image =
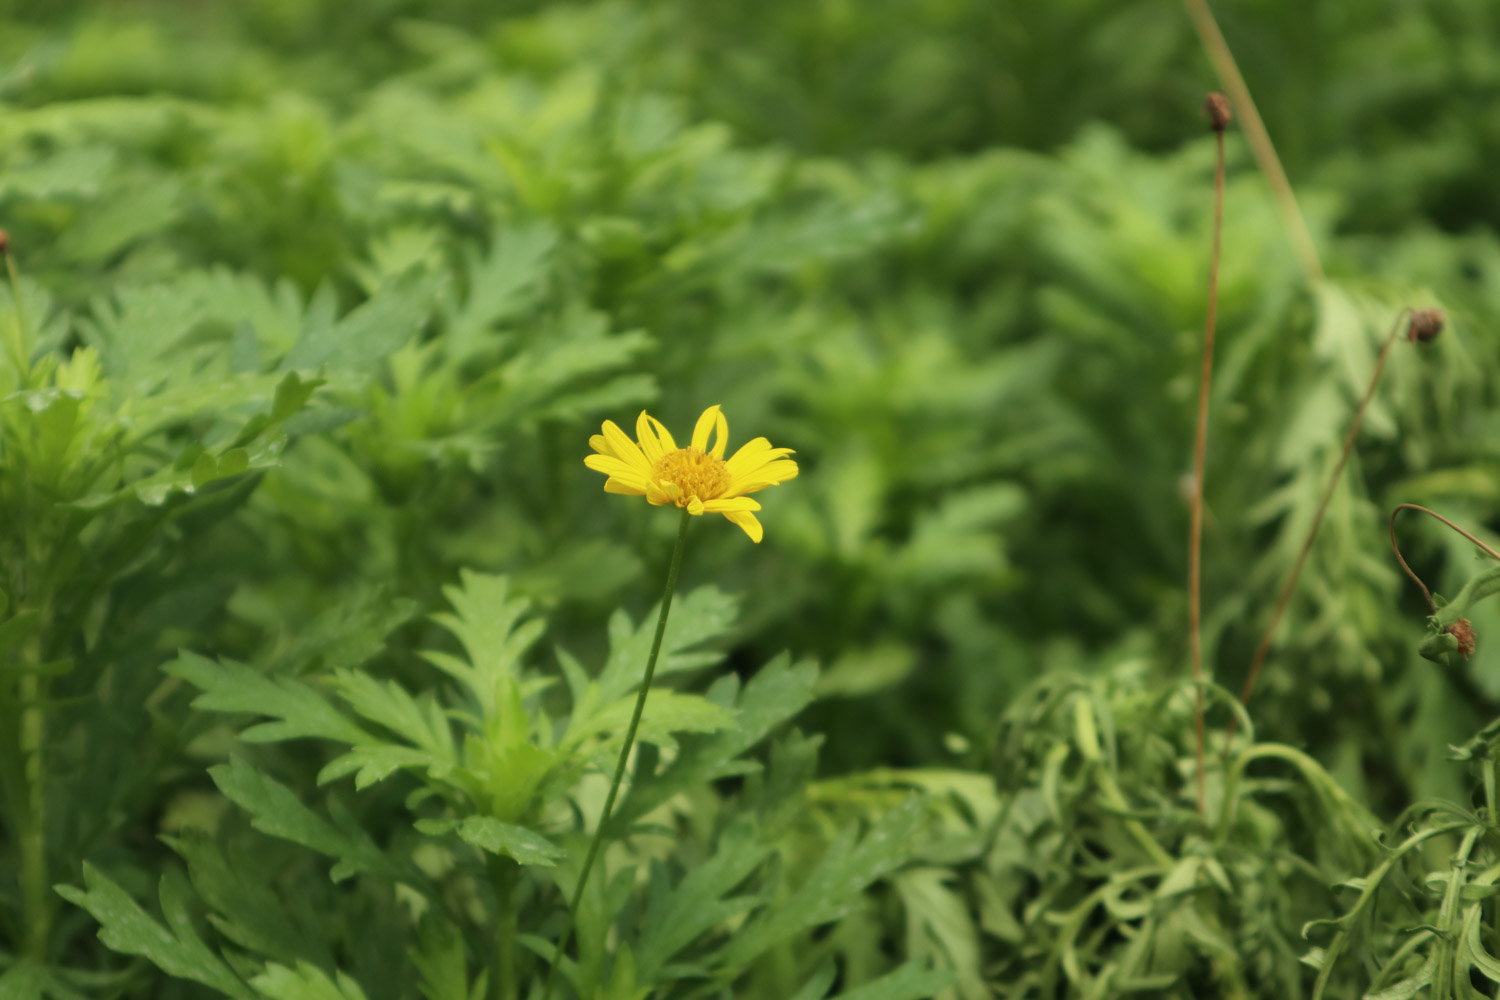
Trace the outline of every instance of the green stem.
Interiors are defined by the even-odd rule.
[[[517,1000],[519,994],[516,961],[516,942],[518,927],[515,896],[520,866],[510,858],[494,857],[489,864],[498,906],[496,994],[500,1000]]]
[[[1494,831],[1497,815],[1497,770],[1500,766],[1486,759],[1482,764],[1483,768],[1482,773],[1486,806],[1485,818],[1487,830]],[[1500,909],[1492,915],[1492,937],[1500,942]]]
[[[683,509],[650,651],[632,715],[627,728],[607,797],[595,832],[590,844],[569,905],[568,923],[554,955],[544,989],[543,1000],[550,1000],[557,971],[563,960],[577,921],[576,917],[588,879],[600,849],[638,730],[658,659],[681,565],[691,514]]]
[[[23,763],[23,782],[25,789],[25,815],[21,825],[20,838],[22,904],[26,929],[25,954],[28,960],[39,965],[45,964],[50,933],[51,906],[46,859],[44,763],[43,756],[44,728],[44,678],[29,671],[20,680],[20,746]],[[39,644],[34,637],[29,645],[36,654],[30,658],[32,666],[40,665],[41,660]]]
[[[7,252],[0,255],[4,257],[7,275],[12,293],[12,306],[14,317],[10,336],[6,342],[6,349],[17,375],[18,381],[25,383],[29,370],[29,350],[26,344],[24,305],[21,292],[19,275],[13,254]]]

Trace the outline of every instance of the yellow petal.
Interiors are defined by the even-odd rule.
[[[636,427],[638,441],[647,461],[654,465],[664,455],[664,450],[652,427],[652,420],[644,410],[638,416]]]
[[[605,421],[603,425],[603,434],[615,457],[636,468],[644,476],[649,478],[652,467],[636,444],[612,421]]]
[[[769,463],[746,474],[733,477],[726,491],[726,495],[733,496],[744,495],[791,480],[798,475],[799,469],[796,463],[788,460],[782,460]]]
[[[592,448],[599,453],[615,457],[606,440],[602,434],[597,434],[590,437],[589,442]]]
[[[664,505],[672,502],[665,492],[662,491],[659,485],[655,483],[651,483],[647,489],[646,495],[649,503],[656,506]]]
[[[638,487],[644,492],[649,482],[649,477],[641,473],[639,469],[611,456],[596,454],[585,457],[584,464],[589,468]]]
[[[744,497],[727,498],[710,500],[703,503],[704,511],[708,513],[728,513],[734,511],[752,511],[761,509],[761,505],[757,501]]]
[[[667,429],[659,420],[648,416],[648,420],[656,433],[664,452],[676,451],[678,447],[672,435]]]
[[[715,404],[703,411],[695,426],[691,442],[691,446],[701,452],[712,454],[721,459],[727,443],[727,421],[722,414],[719,405]],[[711,452],[709,445],[710,433],[716,431],[716,442]]]
[[[763,539],[763,527],[753,513],[746,511],[731,511],[723,514],[726,518],[744,530],[753,542],[758,543]]]
[[[715,443],[710,453],[715,457],[722,459],[727,447],[728,438],[727,419],[720,410],[716,416],[716,432]]]
[[[647,489],[630,482],[611,477],[605,481],[604,490],[607,493],[638,496],[647,494]]]
[[[686,508],[691,515],[698,516],[702,515],[705,510],[705,503],[697,497],[693,495],[688,502]]]
[[[772,448],[767,438],[759,437],[747,443],[735,452],[726,464],[731,475],[736,476],[744,475],[763,465],[794,453],[790,448]]]

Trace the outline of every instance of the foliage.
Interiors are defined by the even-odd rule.
[[[228,839],[191,827],[169,841],[189,872],[162,882],[161,906],[169,934],[108,875],[86,867],[86,890],[60,890],[99,919],[108,945],[235,997],[483,995],[488,980],[512,997],[535,963],[520,951],[522,943],[547,958],[576,869],[573,806],[597,808],[596,786],[579,778],[618,746],[644,630],[617,616],[609,658],[595,676],[559,650],[573,705],[564,718],[549,715],[539,695],[552,680],[523,667],[544,626],[504,578],[471,574],[447,593],[453,611],[435,616],[463,651],[430,650],[421,655],[438,673],[419,695],[364,668],[309,669],[295,663],[279,674],[187,653],[165,668],[200,690],[195,707],[260,720],[239,733],[248,745],[314,738],[337,746],[316,776],[327,805],[309,808],[287,784],[242,755],[209,769],[215,785],[257,832],[328,858],[333,883],[353,882],[354,894],[323,894],[317,925],[300,916],[300,885],[246,887],[231,854],[270,851],[242,822]],[[745,754],[810,700],[816,670],[780,658],[743,685],[731,674],[700,695],[662,689],[648,702],[639,737],[655,751],[642,756],[618,820],[625,838],[580,916],[580,959],[565,970],[579,996],[705,995],[733,984],[774,949],[784,972],[758,988],[765,995],[828,995],[817,948],[797,947],[796,935],[845,916],[864,887],[902,864],[920,806],[914,799],[877,818],[863,834],[851,823],[817,857],[788,839],[797,824],[783,773],[809,770],[815,743],[794,736],[783,756],[739,797],[714,796],[704,779],[762,773]],[[683,600],[666,639],[663,675],[700,670],[719,658],[690,650],[719,634],[732,613],[721,594],[698,591]],[[395,971],[364,965],[355,940],[372,917],[396,955],[410,954],[410,964]],[[403,798],[355,810],[333,792],[346,776],[360,792],[405,774]],[[190,882],[224,944],[215,952],[196,935],[185,891]],[[908,968],[878,981],[869,995],[914,996],[912,983],[942,982]],[[674,800],[688,791],[697,795],[690,816]],[[324,970],[350,951],[351,969]],[[792,889],[786,879],[803,868],[807,875]]]
[[[1204,651],[1214,678],[1235,691],[1344,442],[1349,413],[1402,306],[1443,304],[1448,332],[1422,349],[1398,343],[1251,705],[1258,737],[1225,735],[1230,699],[1210,685],[1208,811],[1197,815],[1185,635],[1183,494],[1203,318],[1213,146],[1192,113],[1212,79],[1189,22],[1174,3],[788,0],[752,6],[657,0],[102,5],[0,2],[0,222],[11,244],[0,309],[0,995],[472,1000],[539,995],[638,682],[673,526],[640,505],[603,504],[582,459],[589,430],[649,407],[673,426],[720,402],[746,427],[797,448],[802,477],[766,500],[767,541],[697,532],[633,766],[561,977],[576,996],[902,997],[1452,995],[1493,990],[1493,737],[1500,612],[1461,538],[1402,523],[1402,551],[1453,600],[1431,618],[1386,554],[1384,511],[1399,501],[1435,505],[1489,541],[1499,489],[1490,330],[1500,309],[1490,94],[1500,76],[1500,18],[1485,1],[1214,4],[1298,191],[1327,274],[1303,274],[1246,144],[1232,131],[1207,492]],[[1462,612],[1480,637],[1469,658],[1443,629]]]

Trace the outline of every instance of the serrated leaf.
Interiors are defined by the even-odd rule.
[[[376,723],[405,738],[436,760],[457,763],[449,721],[435,698],[429,694],[418,700],[393,681],[382,682],[364,672],[346,670],[336,673],[336,686],[343,699],[363,718]]]
[[[227,660],[215,662],[193,652],[185,652],[162,669],[169,674],[187,680],[204,692],[193,701],[193,706],[205,710],[268,716],[277,720],[252,726],[240,735],[249,742],[271,742],[310,737],[322,738],[352,744],[377,743],[372,736],[332,707],[318,690],[305,683],[288,678],[267,676],[246,665]]]
[[[239,757],[232,757],[229,764],[210,768],[209,774],[224,795],[250,815],[253,826],[266,834],[302,845],[339,861],[333,872],[335,882],[356,872],[370,872],[390,876],[395,874],[393,867],[376,845],[363,832],[337,827],[304,806],[288,788],[261,772]]]
[[[281,370],[343,370],[361,372],[377,361],[394,352],[417,336],[430,314],[435,296],[444,279],[434,272],[423,271],[410,273],[382,288],[337,323],[305,327],[300,338],[283,360]]]
[[[770,854],[771,845],[760,840],[752,824],[742,820],[726,830],[708,859],[685,874],[675,887],[668,886],[660,867],[653,870],[653,878],[636,950],[636,961],[642,979],[647,982],[656,981],[663,966],[695,939],[738,914],[757,905],[761,900],[755,895],[730,896]]]
[[[765,738],[771,730],[802,711],[812,700],[818,676],[817,667],[808,663],[793,665],[784,653],[755,674],[740,692],[738,678],[733,675],[718,679],[710,690],[707,698],[721,704],[734,706],[736,726],[707,737],[684,737],[678,754],[672,762],[655,774],[637,777],[611,825],[617,832],[674,796],[704,783],[760,766],[737,758]]]
[[[468,817],[462,820],[426,819],[417,821],[416,828],[423,833],[438,835],[453,832],[467,843],[490,853],[513,858],[520,864],[552,867],[567,852],[533,830],[490,817]]]
[[[491,251],[486,256],[470,255],[466,267],[468,293],[462,308],[456,309],[450,334],[450,349],[456,358],[466,358],[477,350],[485,330],[527,308],[547,270],[548,262],[557,241],[556,231],[548,224],[534,220],[524,220],[491,233]]]
[[[668,621],[656,674],[660,677],[716,662],[723,657],[717,652],[689,652],[692,648],[724,634],[734,622],[738,609],[737,599],[713,587],[704,587],[679,597],[674,603]],[[641,677],[653,638],[657,611],[653,609],[637,626],[622,610],[611,616],[609,623],[610,654],[597,680],[601,700],[611,701],[634,689]]]
[[[907,954],[915,958],[932,957],[942,968],[954,970],[957,993],[964,1000],[988,1000],[993,995],[982,972],[983,958],[978,927],[970,915],[968,904],[963,895],[947,884],[954,876],[951,871],[935,868],[917,868],[897,873],[891,880],[905,908],[907,925]]]
[[[409,953],[413,965],[420,977],[419,987],[426,1000],[479,1000],[486,995],[487,971],[481,971],[471,987],[469,980],[466,954],[463,936],[450,928],[438,926],[435,922],[424,921],[418,940]]]
[[[144,957],[170,975],[199,982],[237,1000],[257,1000],[256,993],[247,986],[208,948],[187,923],[176,919],[172,930],[168,930],[149,915],[119,886],[85,861],[83,868],[86,891],[70,886],[58,886],[57,891],[66,899],[89,912],[101,925],[100,940],[113,951]],[[163,904],[168,902],[167,881],[163,880]],[[171,899],[172,904],[181,904],[179,899]]]
[[[307,960],[326,965],[333,960],[324,941],[303,925],[299,914],[290,911],[270,888],[263,877],[232,865],[212,838],[190,828],[177,838],[167,838],[167,844],[187,862],[194,889],[213,912],[209,918],[225,937],[247,950],[284,962]]]
[[[531,606],[527,599],[512,597],[508,578],[463,570],[459,585],[445,587],[444,592],[454,612],[433,614],[433,619],[454,634],[463,645],[469,662],[443,653],[427,652],[423,654],[427,660],[467,686],[478,703],[485,719],[498,716],[501,682],[519,682],[521,657],[545,630],[545,623],[539,619],[522,620]]]
[[[671,748],[676,748],[675,733],[712,733],[734,728],[735,722],[734,713],[699,696],[667,690],[656,690],[649,695],[641,715],[637,737],[638,741]],[[623,735],[634,712],[636,697],[623,698],[581,717],[575,716],[561,745],[563,749],[575,747],[594,736],[607,733]]]
[[[953,984],[954,976],[948,972],[928,969],[918,962],[909,962],[896,970],[870,983],[838,995],[834,1000],[928,1000]]]
[[[367,1000],[366,995],[357,982],[341,970],[337,972],[337,979],[331,977],[321,969],[306,962],[298,962],[295,969],[273,963],[268,964],[264,973],[254,978],[252,983],[259,992],[272,1000]]]
[[[831,844],[816,867],[786,896],[739,931],[725,949],[725,962],[732,967],[744,966],[773,945],[819,925],[837,919],[858,903],[860,895],[873,882],[900,867],[910,856],[910,844],[921,818],[921,798],[914,795],[879,818],[861,838],[855,825],[847,826]]]
[[[452,761],[418,748],[382,743],[354,747],[336,758],[321,769],[317,777],[318,784],[323,785],[355,773],[355,790],[363,790],[382,781],[401,769],[419,769],[436,778],[442,778],[453,770]]]
[[[1434,954],[1415,975],[1377,991],[1365,993],[1361,1000],[1410,1000],[1429,986],[1432,981],[1437,958]]]
[[[1492,983],[1500,984],[1500,961],[1484,945],[1481,935],[1481,924],[1483,917],[1483,908],[1476,904],[1465,907],[1462,929],[1463,951],[1468,962]]]
[[[838,970],[836,965],[831,962],[825,962],[790,1000],[824,1000],[837,977]]]

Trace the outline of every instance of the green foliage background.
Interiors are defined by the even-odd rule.
[[[676,528],[672,516],[614,496],[582,464],[588,434],[645,408],[682,430],[706,404],[723,403],[737,442],[762,434],[796,449],[802,474],[766,493],[764,544],[696,523],[683,579],[682,662],[658,693],[636,782],[572,981],[581,995],[943,997],[1357,994],[1393,983],[1458,993],[1462,977],[1422,979],[1423,942],[1401,952],[1400,927],[1488,922],[1485,891],[1406,874],[1404,911],[1338,948],[1364,948],[1362,962],[1308,950],[1332,946],[1304,921],[1340,919],[1349,898],[1330,887],[1379,865],[1411,802],[1442,798],[1472,811],[1488,756],[1470,737],[1500,708],[1500,613],[1478,604],[1478,652],[1437,667],[1417,656],[1425,606],[1395,570],[1382,513],[1399,501],[1429,504],[1491,539],[1500,482],[1493,331],[1500,315],[1500,11],[1485,0],[1218,3],[1215,8],[1307,213],[1326,276],[1307,275],[1238,131],[1229,137],[1219,351],[1206,485],[1206,649],[1215,680],[1235,691],[1337,456],[1383,335],[1403,305],[1443,305],[1445,336],[1421,352],[1399,343],[1252,705],[1257,736],[1287,750],[1224,745],[1214,765],[1215,823],[1191,814],[1183,499],[1205,302],[1213,145],[1197,107],[1215,79],[1177,3],[1159,1],[0,3],[0,225],[11,235],[22,299],[0,289],[10,366],[0,393],[7,765],[1,980],[15,995],[221,995],[349,999],[528,991],[564,920],[560,889],[602,801],[597,771],[618,748],[620,715]],[[65,885],[43,942],[30,949],[23,844],[27,761],[45,760],[47,884]],[[1403,527],[1404,551],[1425,580],[1453,594],[1474,571],[1471,546],[1433,527]],[[1296,764],[1284,785],[1232,782],[1236,760]],[[519,913],[519,987],[486,954]],[[44,754],[27,741],[38,676],[49,693]],[[1432,961],[1480,969],[1499,940]],[[546,620],[512,650],[495,622]],[[1125,872],[1152,871],[1145,912]]]

